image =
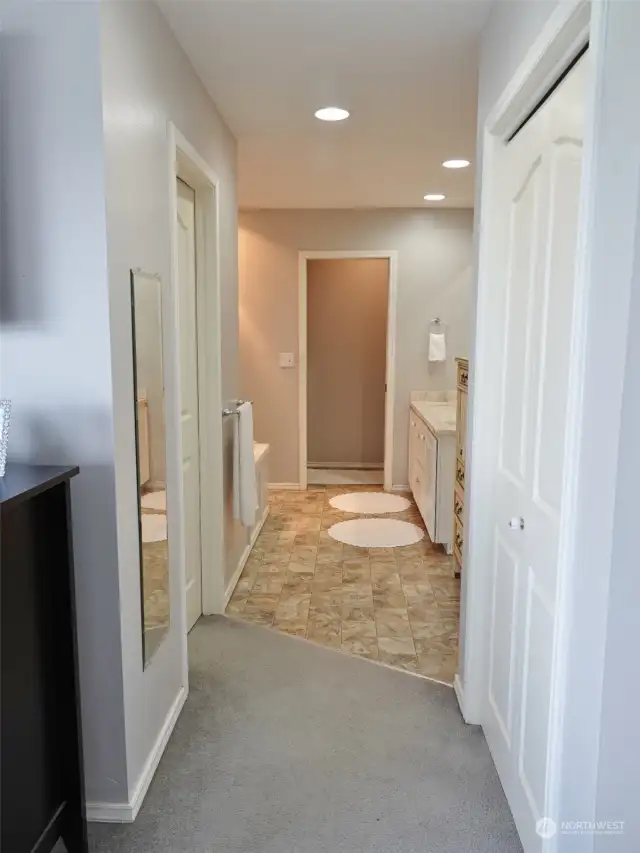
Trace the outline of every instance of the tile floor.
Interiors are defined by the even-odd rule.
[[[452,562],[441,547],[432,545],[427,536],[419,544],[393,549],[363,549],[337,543],[326,531],[333,523],[358,516],[333,509],[328,502],[334,495],[356,490],[356,486],[340,487],[310,487],[306,492],[270,491],[270,512],[227,608],[228,614],[349,653],[376,660],[408,671],[451,683],[456,670],[459,617],[459,581],[453,577]],[[390,516],[424,526],[414,502],[406,511]],[[358,488],[371,492],[375,485]]]
[[[145,660],[149,661],[162,641],[168,629],[169,623],[169,582],[168,559],[168,539],[142,543],[142,557],[141,576],[143,600],[144,626],[144,650]],[[166,515],[166,498],[163,491],[142,496],[141,511],[143,515]],[[158,503],[153,500],[149,501],[151,494],[157,499]]]

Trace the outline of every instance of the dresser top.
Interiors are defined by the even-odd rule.
[[[15,503],[19,503],[37,495],[71,478],[79,473],[79,468],[75,466],[47,466],[12,463],[7,463],[5,475],[0,481],[0,504],[3,508]]]

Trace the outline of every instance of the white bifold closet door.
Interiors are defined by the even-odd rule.
[[[550,747],[555,736],[553,676],[560,635],[556,604],[559,575],[559,533],[563,512],[563,481],[575,281],[575,266],[588,57],[587,53],[512,140],[500,150],[495,166],[499,200],[495,209],[503,243],[498,247],[504,262],[499,284],[504,321],[497,333],[503,337],[500,383],[499,433],[494,482],[492,582],[489,622],[488,679],[482,725],[527,853],[542,850],[546,824],[540,823],[553,807],[550,773]]]

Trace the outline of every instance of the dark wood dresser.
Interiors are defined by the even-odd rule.
[[[6,476],[0,480],[1,632],[1,762],[0,853],[48,853],[61,837],[69,853],[84,853],[88,851],[83,778],[70,508],[70,479],[78,473],[78,468],[7,464]]]

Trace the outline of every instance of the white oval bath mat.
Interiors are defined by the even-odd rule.
[[[363,548],[389,548],[407,546],[418,542],[424,538],[424,532],[417,526],[408,522],[392,519],[366,518],[346,521],[338,523],[328,529],[329,536],[342,543]]]
[[[141,518],[142,538],[142,542],[151,542],[167,540],[167,516],[163,514],[149,514],[143,513]]]
[[[410,501],[403,497],[383,492],[354,492],[339,495],[334,497],[330,500],[330,505],[336,509],[346,512],[358,514],[373,515],[401,512],[410,506]]]
[[[166,512],[167,507],[166,504],[166,491],[162,490],[145,493],[141,498],[141,504],[143,508],[158,510]]]

